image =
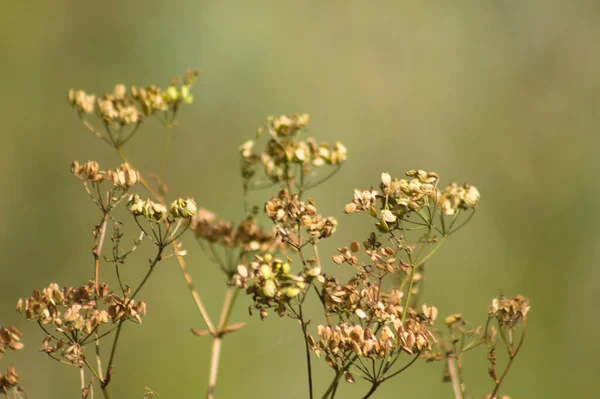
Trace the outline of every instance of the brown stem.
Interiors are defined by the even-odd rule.
[[[206,398],[213,399],[214,397],[214,393],[217,377],[219,364],[221,344],[222,338],[226,332],[227,323],[239,291],[235,287],[228,286],[226,291],[219,322],[218,328],[215,334],[213,334],[212,352],[209,379]]]
[[[216,336],[216,331],[204,306],[201,300],[199,295],[194,286],[192,279],[190,275],[187,271],[186,264],[181,255],[179,255],[179,250],[177,246],[177,242],[173,242],[172,245],[175,251],[179,266],[182,272],[187,285],[197,307],[200,312],[204,322],[211,335]]]
[[[375,392],[379,385],[379,382],[375,381],[374,381],[371,388],[363,398],[363,399],[367,399],[368,398]]]
[[[85,387],[85,380],[84,371],[83,367],[80,367],[80,371],[81,387],[82,398],[85,399],[87,395],[86,396]]]
[[[454,361],[455,357],[452,355],[448,355],[447,358],[448,369],[450,374],[453,389],[454,393],[455,399],[463,399],[463,393],[460,380],[459,374]]]
[[[220,357],[221,341],[222,338],[219,335],[213,338],[212,349],[211,364],[210,371],[209,380],[206,398],[209,399],[214,399],[214,391],[216,383],[219,361]]]
[[[505,369],[501,377],[495,382],[495,386],[493,391],[491,395],[491,399],[495,399],[499,389],[507,374],[511,367],[513,362],[519,351],[522,346],[525,336],[525,331],[523,331],[518,345],[513,353],[509,348],[508,352],[509,356],[509,360]],[[504,341],[505,339],[503,334]]]
[[[96,289],[96,293],[99,294],[99,270],[100,256],[104,242],[107,222],[109,217],[109,213],[105,211],[104,215],[95,239],[94,247],[92,251],[94,258],[94,274]]]
[[[99,335],[97,330],[96,329],[95,336],[95,343],[96,357],[98,374],[101,376],[103,375],[102,368],[100,353],[99,340]],[[103,380],[99,381],[102,382],[102,381]]]

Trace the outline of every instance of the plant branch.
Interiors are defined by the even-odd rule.
[[[448,368],[450,375],[455,399],[463,399],[463,391],[461,386],[459,374],[455,362],[455,357],[448,354],[447,359]]]

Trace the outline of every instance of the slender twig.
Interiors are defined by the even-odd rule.
[[[111,350],[109,361],[107,367],[106,375],[104,379],[98,378],[101,382],[101,386],[106,397],[105,389],[111,380],[112,372],[112,367],[116,352],[116,350],[121,332],[122,330],[123,324],[126,319],[121,319],[119,322]],[[134,298],[139,292],[143,287],[149,278],[157,263],[161,260],[162,254],[164,248],[160,245],[156,256],[150,265],[149,270],[129,300],[133,301]]]
[[[82,398],[84,399],[86,398],[85,389],[85,378],[84,371],[83,367],[80,367],[80,371],[81,387]]]
[[[213,338],[212,348],[211,365],[210,369],[209,382],[206,395],[207,399],[214,399],[214,391],[216,383],[219,362],[221,345],[221,336],[217,336]]]
[[[380,383],[376,380],[372,382],[372,384],[371,388],[363,398],[364,399],[371,397],[371,395],[375,392],[378,387]]]
[[[307,325],[303,318],[302,305],[299,305],[298,317],[301,324],[304,339],[306,356],[307,362],[307,368],[309,388],[309,395],[310,399],[313,399],[313,390],[312,371],[310,354],[310,350],[308,342]]]
[[[99,270],[100,256],[104,241],[106,231],[107,223],[109,216],[109,212],[105,211],[103,218],[100,224],[99,231],[96,232],[96,237],[94,245],[92,252],[94,257],[94,274],[96,290],[97,295],[99,292]]]
[[[449,372],[451,379],[454,395],[455,399],[463,399],[463,392],[460,381],[459,373],[456,367],[455,360],[455,356],[449,355],[447,357],[447,363]]]
[[[234,287],[228,286],[226,291],[219,322],[217,332],[213,336],[211,362],[207,392],[207,399],[214,399],[214,392],[216,384],[219,362],[222,339],[224,335],[228,320],[231,313],[240,290]]]
[[[413,365],[419,357],[421,353],[417,353],[413,359],[406,365],[397,371],[388,376],[387,376],[380,380],[380,384],[381,383],[401,373]]]
[[[498,391],[507,374],[511,367],[514,360],[523,344],[525,336],[525,331],[523,331],[518,345],[514,351],[508,350],[509,360],[505,369],[503,373],[500,378],[495,381],[495,386],[493,391],[491,395],[491,399],[495,399]],[[503,338],[505,340],[504,335]]]
[[[201,300],[199,295],[194,286],[192,279],[190,275],[187,271],[186,264],[179,252],[177,246],[177,242],[173,241],[172,246],[176,252],[176,256],[179,265],[184,277],[186,283],[196,305],[201,314],[203,320],[206,326],[210,333],[214,336],[217,333],[204,306]]]

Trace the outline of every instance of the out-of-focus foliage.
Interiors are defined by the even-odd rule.
[[[361,222],[342,213],[354,190],[377,180],[382,170],[397,175],[412,166],[475,182],[483,195],[477,217],[427,265],[432,272],[423,295],[444,314],[460,311],[473,324],[484,322],[486,307],[499,293],[528,295],[533,309],[528,328],[528,340],[502,390],[513,396],[527,398],[584,397],[600,388],[594,354],[600,350],[598,339],[598,233],[600,190],[595,182],[599,166],[600,53],[596,49],[600,30],[600,4],[592,1],[402,2],[154,2],[15,2],[3,4],[4,23],[0,24],[2,153],[0,161],[4,218],[1,228],[0,324],[19,328],[25,349],[10,356],[30,397],[48,399],[77,395],[78,371],[60,367],[35,351],[40,338],[35,327],[13,312],[17,299],[54,280],[65,286],[87,281],[91,271],[92,225],[98,222],[92,206],[68,172],[72,159],[95,159],[114,168],[120,164],[113,151],[85,130],[67,103],[66,93],[70,86],[104,94],[117,82],[141,86],[174,76],[188,66],[200,67],[194,104],[182,110],[172,140],[165,178],[172,196],[195,195],[196,202],[230,218],[243,218],[237,149],[269,114],[311,112],[311,133],[326,141],[342,140],[348,149],[348,160],[337,176],[311,193],[324,212],[348,227]],[[129,375],[113,387],[118,397],[139,397],[145,385],[165,397],[190,397],[204,391],[209,360],[209,341],[189,334],[189,328],[201,324],[174,260],[167,260],[158,271],[164,291],[148,290],[149,312],[142,325],[127,331],[118,367]],[[298,329],[289,323],[251,319],[240,305],[234,319],[250,322],[246,328],[226,339],[217,396],[231,399],[253,391],[265,398],[304,397],[305,373]],[[383,388],[380,397],[452,397],[450,386],[430,383],[441,379],[441,368],[436,364],[419,366]],[[189,267],[214,314],[220,308],[221,274],[187,238]],[[149,124],[127,146],[138,168],[146,173],[160,155],[164,129],[158,124]],[[490,391],[485,358],[468,357],[467,382],[472,396]],[[329,256],[351,238],[346,226],[332,241]],[[256,201],[268,198],[272,193],[256,192]],[[128,274],[141,275],[132,262]]]

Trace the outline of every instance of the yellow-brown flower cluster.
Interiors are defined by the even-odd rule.
[[[94,161],[89,161],[81,165],[77,161],[73,161],[71,165],[71,173],[82,181],[87,182],[100,183],[107,179],[112,182],[113,186],[124,191],[126,191],[140,181],[140,177],[139,172],[133,169],[126,163],[121,164],[118,169],[105,171],[99,169],[98,163]]]
[[[309,204],[299,201],[297,193],[290,196],[287,190],[280,190],[278,197],[273,197],[265,204],[265,213],[275,224],[281,236],[291,241],[293,236],[299,234],[299,229],[305,229],[308,233],[310,239],[316,240],[329,237],[334,233],[337,227],[337,220],[332,217],[323,217],[318,213],[313,201],[309,199]]]
[[[368,280],[368,276],[364,273],[357,273],[348,283],[342,286],[333,277],[327,277],[323,283],[323,298],[325,302],[325,306],[328,313],[335,313],[345,320],[355,315],[362,319],[369,318],[367,319],[383,322],[401,318],[403,310],[402,304],[403,292],[398,290],[380,291],[379,284],[375,284]]]
[[[398,270],[406,271],[407,266],[400,259],[396,257],[397,253],[394,249],[388,246],[384,247],[377,241],[374,233],[372,233],[368,240],[363,242],[364,247],[364,251],[369,257],[372,263],[367,265],[359,263],[356,253],[361,250],[361,244],[357,241],[353,241],[349,247],[338,248],[339,254],[332,257],[334,263],[339,264],[346,263],[352,266],[359,271],[366,271],[371,272],[376,271],[393,273]]]
[[[0,359],[6,352],[6,348],[13,350],[18,350],[22,349],[24,345],[20,341],[21,332],[14,326],[11,326],[7,328],[0,328]]]
[[[356,356],[363,358],[384,360],[403,351],[409,354],[420,353],[430,349],[435,339],[428,327],[432,324],[436,312],[434,308],[423,307],[430,315],[421,314],[410,310],[403,323],[401,318],[391,317],[390,321],[382,324],[374,330],[361,324],[347,323],[341,323],[332,327],[321,325],[317,326],[318,340],[310,336],[309,343],[317,356],[324,353],[330,366],[337,370],[341,369],[346,362]]]
[[[271,181],[277,183],[292,180],[294,176],[294,166],[299,165],[304,176],[308,174],[311,166],[320,167],[326,165],[340,165],[347,159],[347,149],[340,141],[332,144],[325,143],[317,144],[314,139],[310,137],[302,141],[298,137],[301,131],[305,128],[309,121],[308,113],[300,115],[282,115],[276,118],[272,117],[267,118],[267,123],[265,129],[259,129],[259,136],[265,131],[271,136],[264,151],[259,153],[254,153],[255,140],[247,140],[240,148],[242,159],[242,175],[248,179],[255,175],[257,169],[262,168],[267,178]]]
[[[246,288],[247,293],[252,295],[254,303],[252,308],[259,310],[261,319],[267,318],[268,314],[267,309],[274,308],[278,315],[282,316],[286,314],[286,305],[295,299],[300,298],[304,295],[312,280],[316,278],[322,280],[320,267],[306,268],[299,274],[291,274],[291,260],[283,260],[274,258],[270,253],[263,256],[255,255],[254,260],[247,265],[243,264],[238,265],[236,274],[232,277],[232,284],[239,288]]]
[[[437,204],[439,208],[445,215],[452,216],[459,210],[463,210],[475,208],[480,198],[480,194],[476,187],[466,184],[460,186],[455,183],[451,183],[446,187],[444,191],[438,191],[437,196]]]
[[[137,194],[131,196],[128,204],[128,208],[131,214],[135,216],[142,216],[150,222],[160,223],[168,220],[169,215],[173,218],[191,219],[196,213],[196,205],[193,199],[189,198],[180,198],[171,203],[169,210],[165,205],[149,200],[151,199],[142,200]]]
[[[246,218],[236,226],[232,222],[219,219],[217,219],[215,214],[205,209],[200,208],[197,213],[195,218],[193,218],[191,227],[197,238],[221,245],[227,248],[241,248],[245,251],[260,251],[264,252],[276,244],[274,241],[274,233],[262,230],[257,224],[257,220],[251,215]]]
[[[82,90],[69,90],[68,101],[80,114],[90,114],[94,112],[101,118],[106,125],[117,125],[121,126],[134,125],[141,123],[145,117],[153,114],[158,111],[176,110],[182,103],[189,104],[193,101],[193,97],[190,93],[190,86],[198,75],[198,70],[188,70],[184,77],[184,82],[180,86],[176,80],[164,90],[152,85],[145,88],[138,88],[132,85],[129,90],[122,84],[117,84],[111,93],[98,97],[93,94],[89,94]]]
[[[142,301],[137,302],[126,296],[120,297],[111,292],[106,284],[99,284],[97,289],[94,281],[90,281],[85,285],[77,288],[71,287],[60,287],[54,283],[41,290],[36,290],[31,297],[18,299],[17,310],[23,314],[29,320],[37,322],[41,325],[54,325],[54,329],[61,338],[57,339],[51,332],[44,328],[48,335],[44,340],[41,351],[52,355],[62,348],[61,356],[71,363],[80,365],[82,361],[82,349],[86,336],[88,337],[101,326],[110,322],[115,323],[127,320],[131,320],[141,323],[141,318],[146,312],[146,304]],[[65,336],[69,341],[64,341]]]
[[[9,391],[23,392],[23,391],[19,383],[20,383],[19,375],[16,372],[14,366],[7,367],[6,373],[2,374],[0,372],[0,393],[7,395]]]
[[[439,208],[440,212],[447,216],[455,216],[458,209],[473,209],[477,204],[481,195],[475,187],[467,184],[459,186],[455,183],[448,185],[444,191],[439,191],[437,187],[439,177],[437,173],[420,170],[410,170],[405,174],[413,179],[401,179],[393,178],[387,173],[382,173],[380,185],[381,192],[373,189],[367,190],[355,190],[353,201],[344,207],[345,213],[357,213],[366,212],[378,220],[377,226],[382,231],[388,231],[397,225],[398,219],[404,219],[414,212],[420,212],[424,208],[432,205]],[[427,216],[420,215],[425,222],[431,223],[431,215],[434,211],[430,210]]]
[[[530,311],[529,299],[520,295],[516,295],[514,298],[510,299],[503,296],[494,299],[488,310],[488,314],[495,317],[501,327],[514,328],[519,321],[526,321],[528,312]]]
[[[0,327],[0,359],[6,352],[7,348],[11,350],[21,350],[24,346],[20,341],[21,332],[14,326],[7,327],[9,328]],[[19,383],[19,376],[16,372],[14,366],[9,366],[4,374],[0,373],[0,394],[6,394],[10,391],[22,392],[22,389]]]

